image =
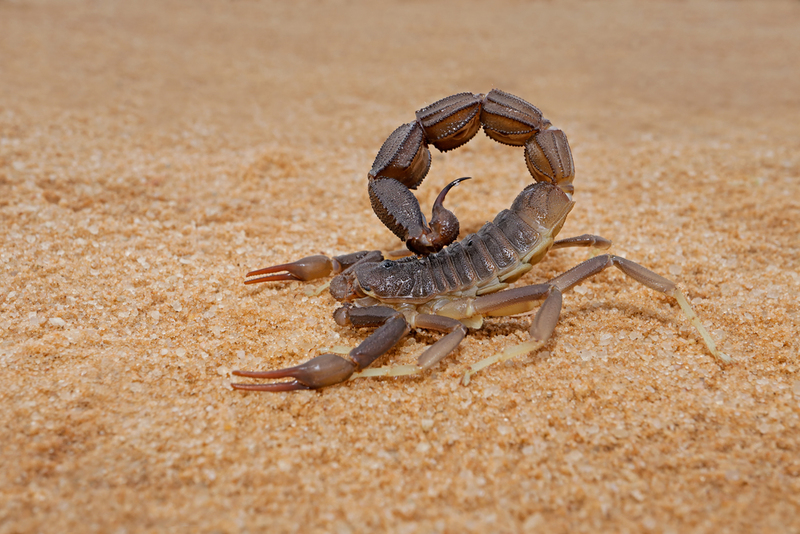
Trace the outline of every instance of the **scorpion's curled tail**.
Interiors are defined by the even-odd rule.
[[[452,150],[468,142],[482,126],[487,136],[502,144],[525,147],[525,157],[528,169],[536,182],[547,182],[558,186],[568,194],[573,193],[574,165],[567,137],[562,131],[553,127],[538,108],[520,98],[496,89],[486,94],[461,93],[447,97],[417,111],[416,120],[398,127],[383,144],[368,175],[369,193],[373,209],[380,220],[408,246],[409,250],[422,255],[433,253],[456,240],[458,233],[458,219],[437,200],[429,228],[415,196],[410,192],[421,184],[430,169],[431,161],[430,144],[442,151]]]

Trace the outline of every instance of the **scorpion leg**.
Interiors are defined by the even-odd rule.
[[[232,371],[233,375],[252,378],[266,378],[270,379],[293,378],[288,382],[283,382],[256,384],[231,384],[232,388],[242,390],[279,392],[303,389],[315,389],[332,385],[346,381],[355,372],[368,366],[391,348],[411,330],[402,313],[387,307],[351,308],[346,306],[336,311],[335,316],[337,323],[346,322],[355,326],[380,326],[344,358],[333,354],[323,354],[297,366],[273,371]]]
[[[674,282],[630,260],[619,256],[606,254],[593,258],[582,263],[548,282],[564,291],[613,265],[618,268],[629,277],[650,288],[660,292],[675,299],[685,316],[692,324],[699,333],[710,353],[716,358],[725,363],[731,363],[731,358],[718,350],[711,336],[692,308],[687,299]]]
[[[426,370],[431,368],[455,350],[467,334],[467,327],[459,321],[448,317],[424,314],[419,314],[414,321],[415,327],[443,332],[448,332],[445,336],[426,349],[418,358],[417,364],[421,370]]]
[[[584,234],[575,237],[558,240],[553,243],[551,250],[570,247],[593,247],[599,249],[605,250],[611,247],[612,243],[611,241],[600,236],[589,234]]]
[[[538,284],[529,286],[502,291],[476,298],[473,304],[476,313],[494,316],[504,316],[525,313],[533,309],[535,301],[545,297],[545,301],[539,309],[529,330],[531,340],[510,347],[502,352],[472,364],[462,379],[462,385],[468,385],[472,375],[484,368],[496,363],[505,361],[519,355],[536,351],[544,345],[551,335],[558,321],[562,304],[562,291],[550,284]]]
[[[434,366],[455,350],[467,334],[467,328],[459,321],[448,317],[425,314],[417,314],[413,320],[413,327],[448,333],[425,350],[418,358],[416,365],[387,366],[373,369],[365,369],[352,377],[399,376],[417,374]]]
[[[691,307],[684,294],[680,291],[675,283],[636,263],[618,256],[605,254],[581,263],[564,273],[552,279],[548,283],[502,291],[495,294],[478,297],[473,304],[476,312],[491,315],[507,315],[519,313],[532,309],[532,301],[546,295],[545,301],[537,313],[530,329],[531,340],[473,364],[462,379],[462,384],[467,385],[472,375],[485,367],[540,348],[544,345],[552,334],[560,314],[562,299],[562,293],[613,265],[630,277],[648,287],[674,298],[681,308],[683,313],[696,329],[712,355],[726,364],[732,361],[730,357],[718,351],[712,338]]]
[[[258,278],[250,278],[245,280],[245,284],[252,284],[264,282],[285,281],[308,281],[334,274],[338,274],[358,263],[369,261],[376,262],[384,259],[379,251],[362,251],[332,258],[322,255],[308,256],[294,262],[286,263],[260,269],[247,273],[246,277],[259,276]]]

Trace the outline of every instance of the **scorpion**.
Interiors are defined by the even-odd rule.
[[[395,260],[385,259],[380,251],[362,251],[330,258],[321,254],[247,273],[245,284],[281,281],[307,281],[335,274],[328,285],[332,298],[344,304],[332,314],[337,325],[376,328],[356,347],[341,354],[325,353],[295,367],[266,371],[233,371],[232,375],[262,379],[291,379],[282,381],[231,384],[234,389],[278,392],[327,387],[356,377],[413,375],[432,368],[458,348],[470,329],[480,329],[485,318],[530,314],[542,300],[529,329],[529,339],[471,365],[461,380],[466,386],[475,373],[493,364],[539,350],[548,342],[557,324],[562,306],[562,294],[612,265],[637,282],[673,298],[700,335],[712,356],[725,363],[732,360],[719,350],[677,284],[634,262],[613,254],[596,255],[544,283],[508,288],[551,250],[574,246],[606,250],[612,243],[603,237],[587,234],[565,239],[555,240],[574,204],[574,163],[566,135],[544,118],[540,110],[521,98],[495,89],[486,94],[460,93],[438,101],[416,112],[416,120],[397,128],[383,144],[368,175],[368,192],[375,215],[404,242],[413,255]],[[459,221],[443,204],[446,194],[466,177],[450,182],[435,199],[429,225],[413,193],[428,173],[432,161],[428,144],[447,152],[472,140],[481,126],[489,138],[510,146],[524,146],[526,163],[534,182],[523,189],[510,206],[478,230],[458,242]],[[392,348],[413,329],[427,329],[445,334],[421,353],[415,364],[367,368]]]

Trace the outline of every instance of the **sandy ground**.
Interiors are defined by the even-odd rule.
[[[501,2],[491,9],[473,2],[403,2],[378,8],[366,3],[0,1],[0,382],[0,532],[161,532],[172,529],[212,532],[688,532],[800,532],[800,319],[797,295],[800,290],[800,2]],[[615,272],[604,273],[566,295],[561,324],[543,351],[488,369],[463,388],[457,381],[469,364],[525,339],[530,318],[492,319],[434,371],[418,378],[360,379],[313,393],[247,394],[230,390],[230,369],[275,369],[307,360],[325,346],[358,344],[368,333],[336,326],[330,316],[337,305],[328,294],[310,298],[298,282],[244,287],[245,271],[307,255],[399,246],[369,208],[365,176],[384,138],[426,104],[458,91],[486,92],[496,86],[537,104],[570,137],[577,169],[576,206],[561,236],[596,232],[615,241],[614,251],[678,281],[724,351],[736,359],[729,367],[716,363],[674,303]],[[442,186],[460,175],[476,178],[451,192],[449,204],[469,233],[494,216],[530,181],[521,152],[479,136],[459,151],[434,155],[432,171],[418,193],[426,211]],[[588,257],[585,249],[554,252],[520,283],[542,281]],[[411,334],[379,363],[408,363],[441,334]]]

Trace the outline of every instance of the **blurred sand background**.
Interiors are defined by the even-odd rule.
[[[578,2],[368,2],[144,1],[0,1],[0,527],[0,532],[466,532],[800,532],[800,305],[800,1]],[[306,361],[325,346],[358,344],[368,333],[335,326],[331,296],[306,297],[300,283],[244,287],[245,271],[310,255],[399,246],[369,208],[365,175],[384,139],[423,106],[458,91],[487,92],[495,86],[533,102],[570,137],[577,169],[576,206],[561,235],[597,233],[615,241],[613,251],[679,281],[733,365],[718,366],[671,300],[630,282],[618,271],[603,273],[566,295],[562,320],[546,350],[486,370],[466,388],[457,384],[467,365],[526,338],[530,318],[496,319],[467,338],[455,355],[422,378],[358,380],[317,392],[245,394],[230,390],[230,369],[272,369]],[[468,233],[494,217],[529,181],[521,149],[500,146],[480,134],[460,151],[433,155],[433,168],[418,194],[426,212],[441,187],[458,176],[475,177],[450,193],[449,204]],[[588,257],[585,249],[555,252],[522,281],[544,280]],[[409,363],[440,334],[421,332],[408,337],[379,363]]]

